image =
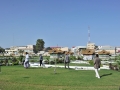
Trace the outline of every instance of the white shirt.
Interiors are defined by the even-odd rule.
[[[25,58],[25,61],[29,61],[29,55],[27,54]]]

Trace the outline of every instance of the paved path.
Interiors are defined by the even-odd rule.
[[[94,67],[91,67],[87,66],[89,67],[85,66],[68,66],[71,68],[77,70],[94,70]],[[64,66],[58,65],[54,65],[44,64],[43,68],[47,68],[56,67],[64,68]],[[39,63],[30,63],[30,67],[40,67]],[[99,69],[109,69],[109,67],[104,65],[104,66]]]

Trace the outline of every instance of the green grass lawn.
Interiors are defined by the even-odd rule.
[[[60,68],[56,68],[56,74],[54,74],[54,68],[32,68],[26,69],[22,67],[24,66],[2,66],[1,68],[2,72],[0,74],[0,90],[119,90],[120,82],[120,72],[109,70],[100,70],[99,73],[101,77],[101,79],[96,78],[93,70],[78,70],[68,69]]]

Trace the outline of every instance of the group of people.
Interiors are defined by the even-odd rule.
[[[98,54],[96,54],[96,57],[94,59],[94,64],[95,72],[95,76],[98,78],[100,78],[98,71],[99,67],[100,69],[101,61]],[[68,66],[68,70],[69,68],[70,58],[68,54],[66,53],[64,61],[65,67],[66,69]],[[25,61],[24,62],[24,66],[26,69],[29,68],[29,56],[27,52],[26,51]],[[41,53],[39,59],[40,63],[40,67],[42,65],[43,67],[43,57]]]
[[[24,53],[26,54],[24,62],[24,66],[27,70],[28,69],[30,65],[29,64],[29,56],[28,52]],[[40,65],[41,66],[42,65],[43,67],[43,57],[41,53],[40,55],[40,59],[39,57]]]
[[[94,64],[95,76],[98,78],[100,78],[100,76],[98,72],[98,71],[100,68],[101,63],[101,59],[100,59],[98,54],[96,54],[96,55],[93,62]],[[66,67],[67,64],[68,66],[68,70],[69,68],[70,59],[68,54],[66,54],[65,59],[65,63],[64,61],[65,65],[65,69]]]

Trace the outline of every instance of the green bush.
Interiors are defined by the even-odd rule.
[[[43,56],[44,59],[49,59],[51,57],[49,56]]]
[[[60,63],[64,63],[64,60],[63,59],[59,59],[58,63],[59,62]]]
[[[61,58],[57,58],[56,61],[56,63],[63,63],[65,61]],[[54,59],[54,61],[55,61],[55,60]]]
[[[30,60],[30,62],[35,62],[37,60]]]
[[[21,63],[22,61],[24,57],[25,56],[21,55],[17,58],[20,60]]]
[[[55,64],[55,61],[50,61],[49,63],[51,64]]]
[[[44,64],[49,64],[49,61],[48,60],[44,60]]]
[[[70,56],[70,60],[76,60],[76,57],[74,56]]]
[[[117,64],[120,69],[120,60],[117,60]]]
[[[89,60],[89,64],[91,65],[95,65],[94,64],[93,60]]]
[[[19,61],[18,60],[14,62],[12,62],[12,65],[19,65]]]
[[[83,57],[82,56],[78,56],[77,60],[83,60]]]

